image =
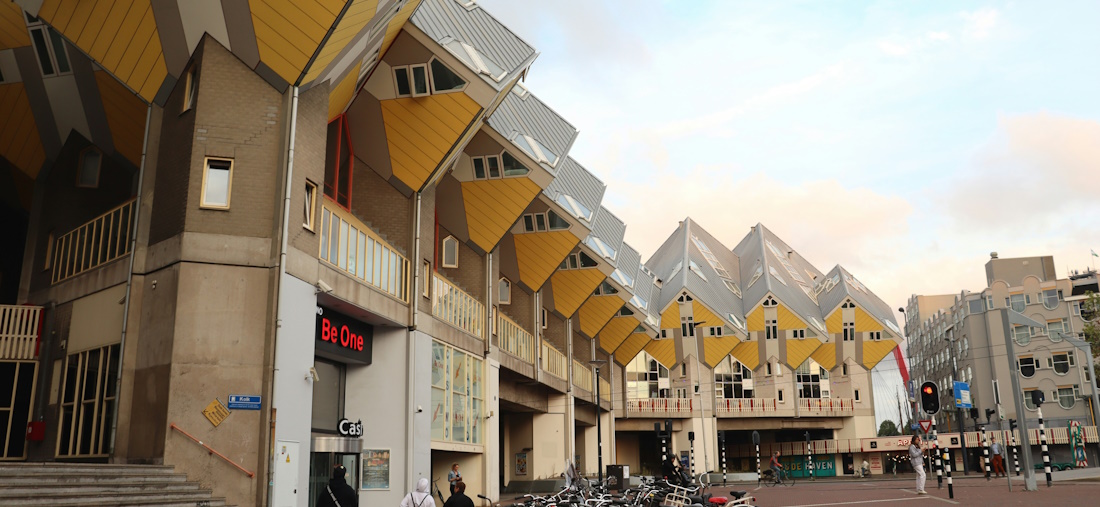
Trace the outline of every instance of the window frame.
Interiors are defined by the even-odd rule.
[[[409,81],[411,96],[414,98],[422,97],[431,95],[431,81],[429,71],[427,64],[411,64],[407,66],[408,68],[410,81]],[[417,92],[416,83],[416,70],[422,69],[425,81],[424,86],[424,92],[420,93]]]
[[[195,107],[197,96],[197,65],[192,64],[185,73],[185,82],[183,102],[182,108],[180,114],[185,113]]]
[[[458,240],[453,235],[449,235],[441,241],[440,251],[441,249],[441,266],[445,268],[458,268],[459,264],[459,249]],[[448,244],[453,245],[454,253],[454,257],[453,262],[448,262]]]
[[[394,88],[395,97],[399,98],[412,97],[412,86],[410,65],[401,65],[399,66],[393,66],[391,72]],[[403,94],[400,90],[398,83],[403,81],[410,92]],[[400,70],[404,71],[405,75],[403,80],[398,77],[398,71]]]
[[[1026,356],[1017,358],[1018,368],[1020,375],[1024,378],[1033,378],[1039,369],[1039,365],[1037,360],[1032,356]],[[1024,374],[1024,370],[1025,366],[1023,362],[1025,360],[1029,361],[1032,371],[1031,375]]]
[[[35,61],[37,62],[43,78],[51,78],[73,74],[72,61],[65,47],[64,41],[54,28],[39,21],[27,25],[28,33],[32,47],[35,53]],[[43,38],[43,42],[47,57],[53,67],[52,71],[47,73],[45,68],[43,68],[42,56],[40,52],[34,36],[34,31],[41,31]],[[60,71],[57,55],[58,46],[63,53],[68,71]],[[53,34],[57,34],[57,39],[53,39]]]
[[[546,308],[541,308],[541,320],[540,325],[541,329],[547,329],[548,325],[547,320],[548,322],[548,312]]]
[[[464,92],[469,86],[469,81],[462,76],[443,61],[437,57],[433,56],[429,60],[427,64],[428,73],[429,91],[432,95],[440,94],[459,93]],[[446,90],[438,90],[435,85],[435,73],[431,67],[433,62],[437,62],[455,75],[462,79],[464,83],[461,88]]]
[[[234,158],[218,157],[204,157],[202,181],[200,192],[200,209],[204,209],[224,211],[228,211],[231,206],[231,200],[234,168],[235,162]],[[229,163],[228,176],[225,204],[210,204],[206,203],[207,185],[211,161],[223,161]]]
[[[511,301],[511,287],[512,285],[509,279],[505,277],[500,277],[498,280],[498,304],[505,305],[510,305]]]
[[[304,206],[303,210],[305,214],[303,224],[303,228],[315,232],[316,222],[316,210],[318,185],[307,178],[305,182]]]
[[[422,260],[422,289],[421,293],[424,298],[431,299],[431,277],[432,271],[431,266],[431,262],[427,260]]]
[[[1042,303],[1045,309],[1050,310],[1055,310],[1057,307],[1061,299],[1058,295],[1058,289],[1054,288],[1049,289],[1043,289],[1041,293],[1042,299]],[[1053,297],[1053,306],[1048,306],[1048,301]]]
[[[1068,375],[1072,370],[1075,365],[1074,354],[1071,352],[1056,352],[1051,354],[1050,358],[1048,358],[1048,365],[1056,375],[1063,376]],[[1058,364],[1065,364],[1065,372],[1058,372]],[[1061,356],[1065,357],[1064,361],[1059,361],[1057,358]]]
[[[1077,395],[1076,391],[1073,386],[1063,387],[1059,385],[1055,392],[1057,394],[1058,402],[1060,407],[1066,410],[1070,410],[1074,408],[1077,402]],[[1063,400],[1062,391],[1064,390],[1069,390],[1070,392],[1069,398],[1072,402],[1068,407],[1062,404],[1062,398]]]
[[[77,169],[75,177],[75,186],[78,188],[98,188],[101,177],[102,165],[104,156],[103,152],[94,146],[90,146],[81,150],[78,156]],[[92,152],[98,154],[98,160],[95,169],[95,183],[91,184],[82,184],[81,177],[85,166],[84,162],[85,156]]]

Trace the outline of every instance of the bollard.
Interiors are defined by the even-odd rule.
[[[1048,450],[1047,439],[1045,433],[1045,429],[1041,406],[1037,407],[1040,434],[1041,452],[1044,465],[1044,470],[1046,477],[1047,486],[1052,488],[1052,474]]]
[[[983,460],[984,462],[985,477],[987,481],[991,480],[990,453],[989,443],[985,426],[982,426],[981,431]]]
[[[760,448],[759,444],[755,444],[756,453],[756,457],[758,477],[758,485],[762,479],[761,465],[760,456]]]
[[[935,458],[935,462],[933,466],[936,472],[938,489],[943,489],[942,465],[940,453],[938,452],[937,429],[935,418],[932,418],[932,424],[931,428],[932,436],[932,447]]]
[[[1018,443],[1015,437],[1015,432],[1011,429],[1008,434],[1011,441],[1012,453],[1015,471],[1016,476],[1020,476],[1020,469],[1018,453]]]
[[[814,468],[813,453],[812,444],[807,444],[809,463],[809,472],[810,480],[813,481],[815,480],[814,475]]]
[[[694,481],[695,476],[695,472],[694,439],[694,431],[688,433],[689,443],[689,459],[690,473]]]
[[[720,431],[719,434],[720,452],[720,456],[722,472],[722,482],[724,486],[727,482],[726,454],[725,436],[724,431]]]
[[[951,472],[951,456],[950,451],[947,447],[943,449],[944,457],[944,466],[946,474],[946,480],[950,499],[954,499],[953,492],[953,484]]]

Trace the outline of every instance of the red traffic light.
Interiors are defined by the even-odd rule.
[[[925,386],[923,389],[923,392],[930,395],[933,394],[933,388],[929,386]]]

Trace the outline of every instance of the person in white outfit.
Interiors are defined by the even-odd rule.
[[[418,481],[415,490],[404,497],[400,503],[400,507],[436,507],[435,503],[428,488],[429,482],[426,477],[421,477]]]
[[[909,446],[909,452],[911,463],[916,473],[916,488],[918,496],[927,494],[925,490],[926,476],[924,468],[923,452],[921,449],[921,440],[919,435],[914,435]]]

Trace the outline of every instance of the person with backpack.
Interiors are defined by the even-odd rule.
[[[418,481],[415,490],[407,494],[400,503],[400,507],[437,507],[429,489],[429,480],[425,477],[421,477]]]
[[[319,493],[317,504],[318,507],[357,507],[359,504],[357,495],[353,488],[345,481],[346,470],[344,466],[338,464],[334,466],[332,477],[324,490]]]

